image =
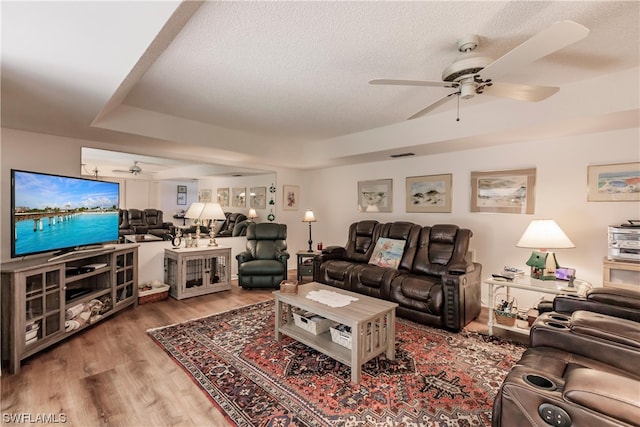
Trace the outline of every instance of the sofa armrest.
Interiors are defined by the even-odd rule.
[[[480,314],[481,308],[481,275],[482,265],[478,263],[473,263],[473,268],[470,272],[462,274],[452,273],[454,274],[446,273],[442,276],[442,281],[444,300],[444,305],[443,322],[445,327],[457,331],[461,329]]]
[[[253,258],[250,251],[242,251],[236,255],[236,259],[237,259],[239,263],[243,263],[249,261],[251,261]]]
[[[282,251],[277,255],[277,259],[282,263],[286,265],[287,264],[287,260],[290,258],[290,254],[286,251]]]
[[[320,255],[316,255],[316,257],[321,257],[322,261],[330,259],[338,259],[346,257],[346,248],[339,246],[328,246],[330,247],[325,247],[322,251]]]
[[[633,425],[637,423],[640,406],[638,391],[640,384],[637,380],[594,369],[584,368],[576,368],[567,373],[563,396],[566,400],[572,402],[601,414],[605,414],[617,420],[623,421]]]
[[[607,301],[583,297],[571,294],[569,295],[559,295],[554,298],[553,303],[553,311],[561,313],[570,314],[576,311],[589,311],[630,320],[640,322],[640,309],[627,306],[617,305],[612,304]],[[598,288],[591,291],[592,294]]]
[[[453,275],[460,275],[472,272],[475,268],[475,264],[472,262],[462,262],[458,263],[453,263],[448,266],[447,273]]]

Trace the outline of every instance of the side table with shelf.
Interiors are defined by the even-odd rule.
[[[505,289],[507,300],[511,295],[511,288],[534,292],[555,295],[566,293],[571,293],[564,290],[569,284],[565,281],[545,281],[531,278],[530,276],[517,276],[512,281],[502,280],[497,280],[494,278],[485,279],[484,283],[488,285],[489,296],[489,303],[490,305],[488,315],[488,331],[489,335],[493,335],[493,329],[497,328],[528,335],[530,329],[520,328],[516,326],[510,326],[502,324],[496,322],[495,314],[493,308],[495,292],[501,288]],[[582,289],[586,286],[590,286],[587,282],[577,279],[575,279],[575,286],[578,292],[582,292]]]
[[[625,261],[615,260],[611,260],[605,257],[603,263],[603,287],[614,287],[624,289],[628,289],[640,291],[640,262]]]
[[[320,252],[313,251],[311,252],[305,250],[301,250],[296,252],[297,258],[297,280],[300,281],[305,277],[309,277],[313,278],[313,257],[320,254]]]
[[[231,289],[231,248],[218,246],[217,247],[201,246],[203,247],[179,248],[165,249],[165,283],[170,286],[169,294],[177,300]]]

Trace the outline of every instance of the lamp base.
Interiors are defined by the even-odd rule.
[[[209,234],[210,239],[209,240],[208,247],[217,247],[218,245],[215,239],[215,234],[212,227],[211,230]]]

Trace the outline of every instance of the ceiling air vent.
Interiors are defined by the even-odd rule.
[[[414,156],[415,154],[411,152],[406,152],[408,153],[393,154],[389,156],[392,158],[400,158],[405,157]]]

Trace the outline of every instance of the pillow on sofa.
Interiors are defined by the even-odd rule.
[[[404,251],[405,241],[401,240],[385,238],[379,238],[368,263],[382,267],[397,269]]]

